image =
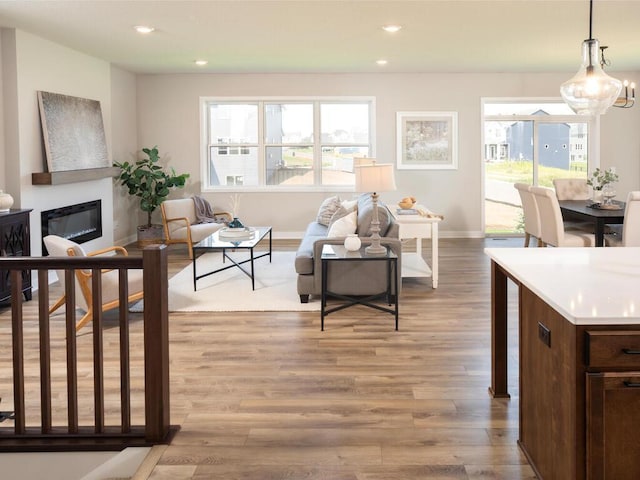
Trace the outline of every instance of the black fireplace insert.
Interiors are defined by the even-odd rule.
[[[42,237],[53,234],[73,241],[77,243],[83,243],[102,236],[102,227],[101,200],[95,200],[89,202],[58,208],[41,212],[41,223]],[[43,255],[48,255],[43,241],[42,247]]]

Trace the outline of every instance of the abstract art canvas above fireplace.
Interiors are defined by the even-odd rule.
[[[41,91],[37,91],[46,157],[46,171],[55,172],[110,167],[100,101]]]

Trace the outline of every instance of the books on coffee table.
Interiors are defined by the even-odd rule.
[[[219,232],[220,239],[239,240],[244,240],[252,238],[255,234],[255,230],[249,227],[233,228],[227,227],[223,227]]]

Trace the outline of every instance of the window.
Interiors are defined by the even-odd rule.
[[[291,189],[350,186],[354,184],[353,158],[373,156],[373,141],[375,137],[373,128],[374,102],[372,98],[324,99],[297,99],[291,100],[269,99],[238,101],[211,99],[201,99],[203,115],[203,141],[206,153],[203,157],[203,168],[206,188],[239,187],[246,189]]]
[[[485,234],[508,234],[522,231],[523,227],[520,202],[514,183],[522,183],[552,187],[553,178],[571,177],[586,178],[588,156],[590,123],[588,118],[578,116],[565,104],[559,101],[484,101],[484,135],[485,150],[484,167],[484,196]],[[506,145],[502,156],[493,155],[487,145]]]

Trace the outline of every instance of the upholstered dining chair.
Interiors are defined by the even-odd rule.
[[[590,190],[586,179],[582,178],[557,178],[552,180],[558,200],[588,200],[590,197]]]
[[[531,187],[531,191],[535,196],[536,202],[540,216],[540,220],[542,240],[545,245],[549,245],[557,247],[583,247],[595,246],[595,239],[594,234],[579,230],[565,230],[559,204],[554,189],[543,187]]]
[[[640,191],[633,191],[628,194],[626,204],[624,218],[624,223],[621,225],[622,229],[621,234],[617,230],[618,225],[609,227],[616,232],[617,236],[605,235],[605,242],[606,246],[636,247],[640,246]]]
[[[531,236],[537,239],[537,246],[543,246],[541,237],[540,217],[534,194],[530,191],[531,186],[523,183],[515,183],[514,186],[517,189],[520,196],[524,217],[524,224],[525,234],[524,247],[529,247]]]
[[[114,246],[87,253],[83,249],[80,245],[70,240],[54,235],[48,235],[43,239],[49,255],[58,257],[71,256],[81,257],[101,255],[114,252],[123,255],[129,255],[124,247]],[[76,332],[93,319],[92,284],[92,271],[76,269],[76,301],[79,307],[86,312],[76,324]],[[106,270],[102,271],[102,312],[119,307],[119,272],[115,270]],[[129,303],[139,300],[143,298],[143,270],[128,270],[128,288],[129,294],[128,299]],[[49,315],[65,304],[65,294],[49,308]],[[60,283],[64,285],[65,275],[64,270],[57,271]]]
[[[581,200],[585,201],[591,198],[589,187],[585,178],[558,178],[552,180],[558,201],[569,200]],[[584,230],[593,234],[594,228],[592,223],[583,221],[570,219],[563,221],[565,229],[577,230]]]

